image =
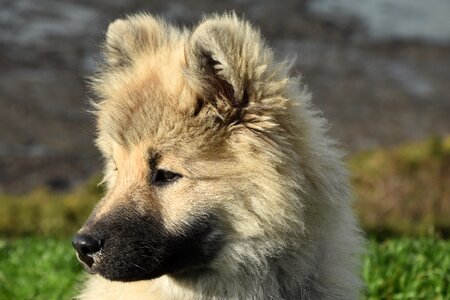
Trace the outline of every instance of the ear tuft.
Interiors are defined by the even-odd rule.
[[[106,36],[105,51],[105,57],[107,62],[109,66],[114,67],[119,67],[127,65],[131,63],[131,59],[130,54],[132,53],[131,48],[126,41],[132,40],[133,44],[135,39],[133,32],[129,29],[128,22],[124,20],[120,19],[110,24],[108,28]]]
[[[197,95],[212,106],[219,113],[222,120],[226,120],[230,124],[245,123],[251,117],[254,121],[256,116],[263,113],[267,116],[266,92],[276,92],[267,90],[265,86],[270,84],[274,79],[278,80],[273,72],[276,73],[272,59],[272,51],[266,47],[261,38],[259,31],[255,29],[247,22],[240,19],[233,13],[219,16],[215,15],[202,21],[194,30],[191,35],[185,49],[187,82]]]
[[[154,49],[160,44],[163,38],[163,30],[164,26],[163,21],[158,20],[149,15],[143,14],[139,14],[122,19],[118,19],[109,25],[106,36],[105,49],[105,56],[107,64],[111,67],[123,67],[131,65],[134,60],[144,51]]]

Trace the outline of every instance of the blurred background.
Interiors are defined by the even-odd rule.
[[[103,191],[96,185],[102,161],[93,143],[95,126],[88,102],[89,95],[85,78],[92,74],[101,58],[99,52],[108,24],[117,18],[140,11],[157,14],[176,24],[192,27],[206,14],[233,10],[259,27],[279,58],[296,57],[294,72],[302,75],[313,95],[313,101],[329,121],[331,135],[337,138],[348,154],[347,161],[351,170],[356,200],[355,207],[365,230],[377,239],[383,239],[387,236],[431,236],[435,238],[448,238],[450,231],[450,30],[450,0],[292,0],[176,1],[136,0],[0,0],[0,237],[13,238],[25,236],[70,236],[83,221]],[[19,298],[15,293],[2,288],[2,274],[0,265],[0,296]],[[0,249],[15,249],[0,240]],[[449,288],[449,277],[445,274],[442,286]],[[11,261],[10,254],[4,254],[4,262]],[[367,276],[377,273],[366,267]]]

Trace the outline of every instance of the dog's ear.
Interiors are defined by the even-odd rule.
[[[261,127],[263,121],[268,123],[270,116],[278,111],[283,110],[285,101],[276,95],[286,85],[287,77],[286,73],[273,63],[273,55],[271,50],[265,46],[258,31],[251,27],[250,23],[238,19],[235,14],[228,14],[221,16],[215,16],[203,20],[193,32],[190,37],[185,50],[187,82],[198,96],[199,100],[211,104],[220,115],[222,119],[234,124],[239,123],[253,123],[254,127]]]
[[[131,65],[135,59],[141,55],[143,51],[151,51],[155,49],[163,42],[164,34],[163,30],[165,26],[163,21],[146,14],[139,14],[122,19],[118,19],[109,25],[106,36],[106,41],[104,47],[104,51],[106,62],[110,67],[125,67]]]

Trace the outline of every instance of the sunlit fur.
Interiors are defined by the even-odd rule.
[[[168,274],[153,280],[125,283],[108,281],[97,275],[90,277],[80,295],[79,299],[357,299],[360,293],[359,264],[362,240],[351,209],[351,197],[347,172],[333,141],[326,134],[327,123],[311,105],[309,93],[298,78],[290,76],[289,63],[274,61],[272,49],[268,48],[257,30],[233,14],[217,15],[204,18],[192,31],[171,26],[159,19],[146,14],[137,14],[109,25],[104,50],[106,63],[91,82],[99,99],[95,104],[98,123],[98,146],[106,161],[105,179],[109,191],[98,207],[99,214],[106,214],[117,205],[127,203],[123,196],[129,193],[153,193],[148,187],[147,153],[151,148],[161,153],[161,163],[165,168],[181,173],[184,177],[174,185],[152,195],[148,201],[157,201],[167,229],[176,232],[191,215],[212,212],[219,215],[227,234],[226,242],[207,270],[179,276]],[[213,69],[205,68],[205,56],[214,59]],[[232,95],[222,91],[231,87]],[[155,205],[143,202],[142,207]]]

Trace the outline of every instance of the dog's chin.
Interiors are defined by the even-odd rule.
[[[162,266],[154,267],[156,266],[148,266],[138,267],[137,263],[131,262],[127,262],[123,261],[117,263],[122,266],[119,267],[120,271],[115,266],[111,267],[107,265],[102,265],[101,262],[96,262],[90,267],[84,263],[82,263],[83,267],[89,274],[94,275],[94,274],[99,275],[107,279],[112,281],[129,282],[147,280],[151,280],[160,277],[164,275],[177,275],[186,273],[190,272],[190,268],[184,269],[175,269],[169,270]]]
[[[147,271],[145,272],[141,270],[140,272],[132,271],[125,273],[120,273],[112,271],[113,272],[104,271],[100,271],[92,274],[97,274],[105,278],[106,279],[113,281],[126,282],[130,282],[155,279],[165,274],[150,272]]]
[[[114,281],[129,282],[133,281],[150,280],[164,275],[164,271],[154,266],[139,266],[136,262],[128,261],[116,260],[114,264],[111,264],[107,262],[103,262],[101,257],[95,256],[93,258],[93,263],[89,265],[79,258],[79,256],[77,253],[77,257],[84,270],[91,275],[99,275],[109,280]]]

